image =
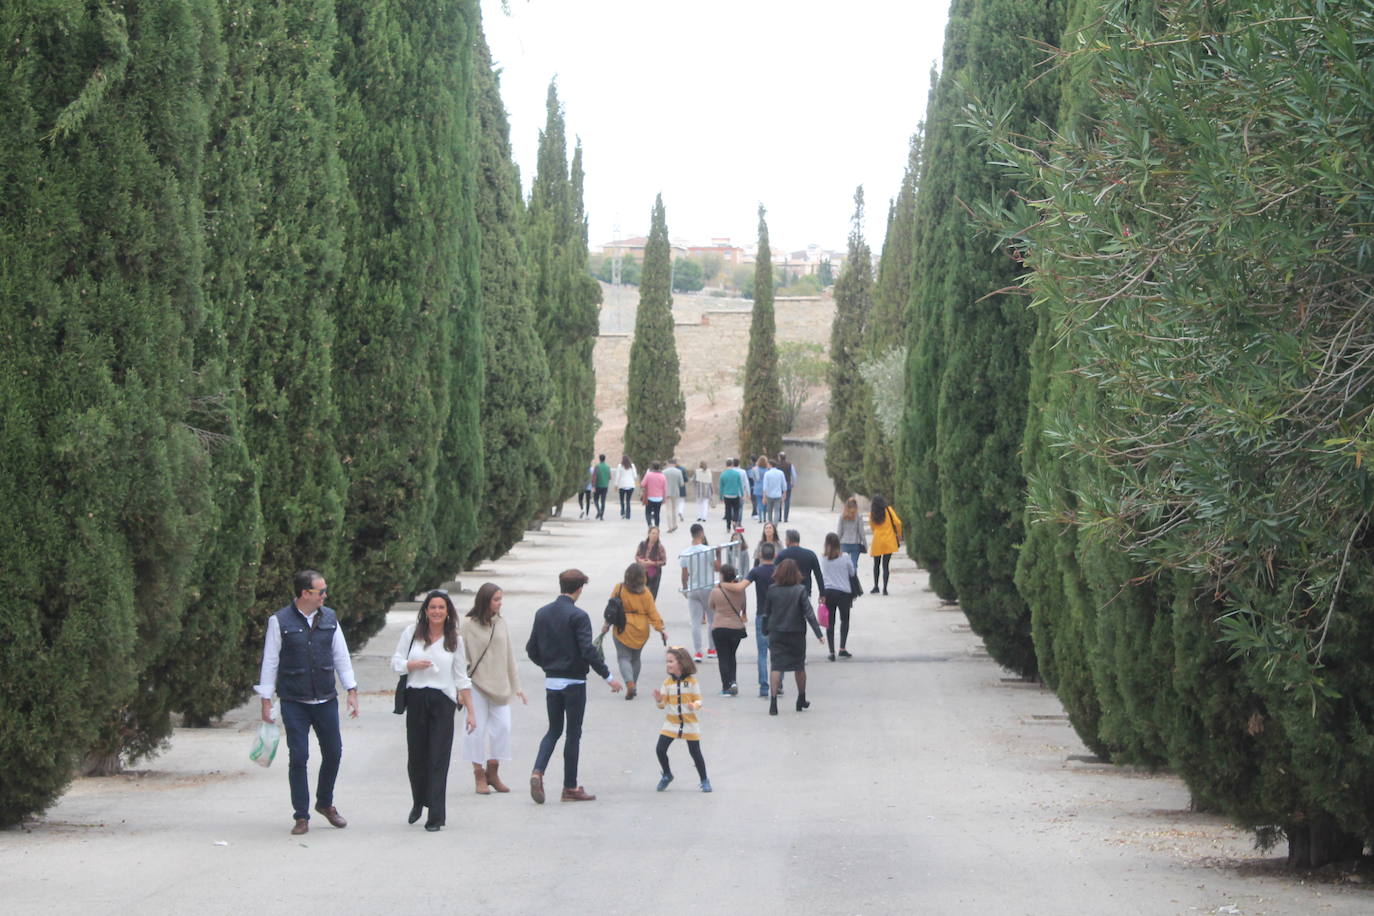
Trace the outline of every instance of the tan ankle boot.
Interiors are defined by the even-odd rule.
[[[476,794],[481,794],[486,795],[490,794],[486,771],[482,764],[473,764],[476,787]]]
[[[486,766],[485,774],[488,785],[498,793],[508,793],[511,789],[501,781],[498,774],[499,761],[489,761]]]

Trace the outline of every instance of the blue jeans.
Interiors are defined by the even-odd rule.
[[[289,754],[288,773],[292,804],[295,819],[310,819],[310,801],[307,766],[309,758],[309,731],[314,727],[322,758],[317,785],[316,802],[319,807],[332,807],[334,787],[341,759],[342,747],[337,698],[321,704],[313,704],[284,700],[280,702],[281,721],[286,733]]]
[[[755,619],[755,630],[759,687],[762,691],[767,692],[769,685],[768,649],[769,644],[767,636],[763,632],[760,619],[756,614]]]
[[[858,543],[843,543],[840,545],[843,553],[847,554],[850,558],[854,568],[857,572],[859,556],[862,550],[862,545]]]
[[[586,684],[570,684],[561,690],[545,690],[548,719],[548,729],[541,741],[534,768],[537,772],[544,772],[563,733],[566,718],[566,736],[564,744],[564,787],[569,789],[577,787],[580,742],[586,703]]]

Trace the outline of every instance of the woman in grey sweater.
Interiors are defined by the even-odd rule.
[[[864,520],[859,511],[857,499],[851,496],[846,502],[837,524],[836,532],[842,552],[848,555],[854,568],[857,569],[859,555],[867,550]]]

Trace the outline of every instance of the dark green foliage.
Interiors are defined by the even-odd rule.
[[[1004,231],[1037,270],[1029,283],[1053,325],[1052,337],[1081,383],[1047,391],[1040,438],[1072,471],[1057,475],[1042,458],[1030,492],[1049,522],[1077,526],[1077,561],[1097,611],[1097,646],[1092,652],[1100,739],[1128,755],[1163,752],[1203,805],[1219,808],[1269,841],[1286,834],[1292,863],[1310,866],[1356,852],[1374,837],[1374,682],[1368,602],[1374,587],[1374,546],[1369,535],[1367,328],[1371,214],[1369,48],[1350,39],[1374,31],[1374,13],[1360,5],[1303,6],[1259,0],[1241,5],[1102,3],[1084,19],[1103,22],[1102,37],[1085,44],[1095,92],[1094,109],[1043,151],[1009,137],[1000,116],[986,119],[999,156],[1014,164],[1031,202],[1005,213]]]
[[[923,131],[919,129],[911,140],[907,165],[898,196],[891,204],[873,292],[873,303],[865,338],[862,364],[866,364],[903,345],[907,338],[906,315],[914,278],[916,190],[921,168],[921,153],[923,146]],[[888,434],[879,422],[870,422],[865,427],[862,476],[867,494],[880,493],[891,499],[897,494],[897,477],[896,438]],[[871,414],[875,409],[873,387],[865,385],[866,403],[855,407]],[[911,513],[899,501],[898,510],[904,519]]]
[[[695,292],[701,290],[705,284],[703,270],[701,264],[694,260],[684,257],[674,261],[672,265],[672,290],[679,292]]]
[[[0,209],[0,347],[0,454],[5,455],[0,494],[7,534],[0,541],[0,569],[5,585],[0,613],[0,769],[0,823],[10,824],[52,802],[85,752],[147,751],[165,735],[165,701],[139,692],[139,676],[176,643],[204,526],[208,451],[196,434],[187,383],[202,318],[201,164],[207,129],[207,51],[214,62],[213,11],[204,3],[149,2],[122,14],[109,7],[70,3],[60,10],[8,10],[0,20],[4,73],[0,86],[0,182],[6,190]]]
[[[471,335],[475,299],[463,269],[475,252],[462,252],[471,235],[473,184],[457,151],[471,136],[468,99],[475,16],[470,3],[343,1],[338,3],[339,37],[334,69],[339,95],[339,147],[351,193],[344,220],[348,247],[334,313],[337,330],[333,377],[341,423],[340,445],[349,480],[345,507],[347,556],[332,580],[346,631],[359,644],[383,625],[387,605],[413,587],[421,565],[454,546],[437,528],[453,521],[438,515],[467,510],[439,503],[438,470],[443,456],[446,474],[453,473],[455,431],[449,424],[454,399],[470,398],[480,387],[480,378],[455,387],[455,366],[477,366],[464,348],[480,345]],[[475,440],[468,453],[481,456]]]
[[[739,454],[776,455],[782,448],[782,396],[779,382],[773,295],[774,281],[764,206],[760,205],[758,245],[754,275],[753,302],[749,345],[745,368],[740,426]]]
[[[873,425],[868,388],[859,373],[873,300],[873,275],[871,251],[863,235],[864,201],[861,185],[854,195],[855,209],[848,241],[847,257],[834,290],[835,310],[831,332],[828,375],[830,394],[826,451],[826,469],[834,484],[836,492],[845,498],[854,492],[871,492],[863,481],[863,447],[868,426]]]
[[[674,454],[685,423],[685,402],[681,390],[670,289],[670,246],[664,206],[660,194],[656,199],[651,216],[651,227],[645,248],[644,267],[630,358],[624,447],[635,467],[646,470],[652,460],[665,461]]]
[[[553,469],[548,456],[553,391],[548,365],[524,279],[524,257],[519,230],[523,216],[519,184],[511,155],[507,117],[485,40],[479,35],[474,76],[478,86],[477,109],[481,131],[477,213],[481,234],[480,275],[485,354],[484,369],[486,383],[481,420],[485,470],[480,539],[471,561],[498,557],[519,540],[553,488]]]
[[[545,128],[541,131],[536,172],[527,209],[524,237],[529,264],[529,287],[554,389],[554,419],[547,442],[553,473],[552,488],[543,495],[542,507],[560,504],[584,484],[597,424],[592,353],[599,328],[600,287],[587,272],[586,218],[583,211],[581,148],[575,149],[571,171],[567,159],[564,120],[555,85],[549,85]]]

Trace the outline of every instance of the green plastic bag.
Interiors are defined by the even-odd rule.
[[[598,634],[598,636],[594,638],[593,643],[594,648],[604,664],[605,662],[605,653],[603,647],[603,642],[607,633],[603,632]]]
[[[258,732],[248,758],[262,767],[269,767],[275,757],[278,747],[280,736],[280,730],[278,724],[274,721],[270,722],[264,721],[259,724]]]

